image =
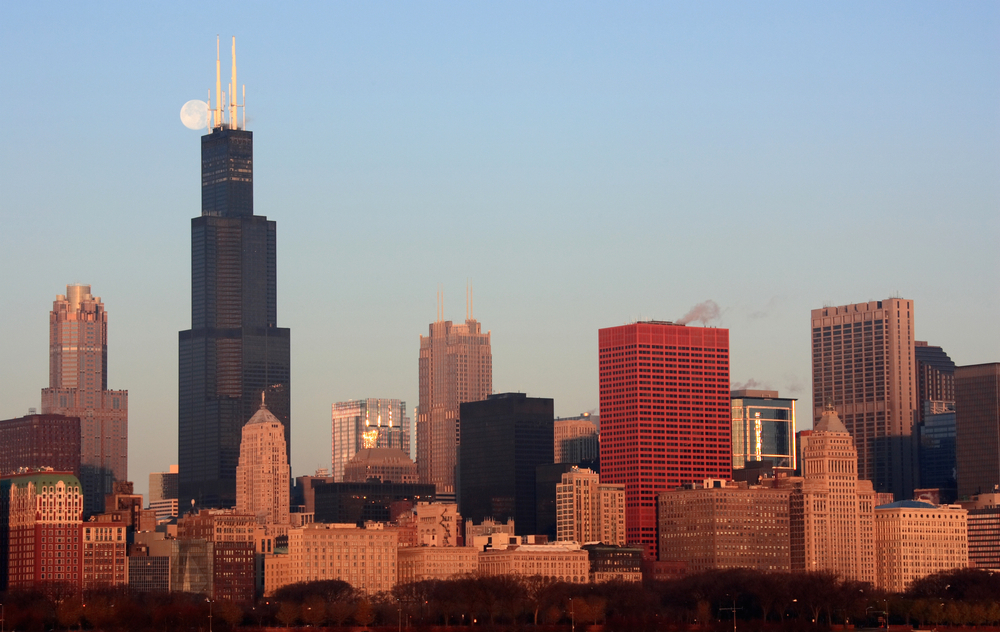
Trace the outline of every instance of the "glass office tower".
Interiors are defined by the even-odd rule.
[[[796,466],[795,433],[795,399],[780,398],[777,391],[738,390],[731,393],[732,418],[733,469],[742,469],[755,462],[769,462],[775,468],[794,470]]]

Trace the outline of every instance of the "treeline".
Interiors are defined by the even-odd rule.
[[[5,629],[31,632],[55,629],[132,630],[206,630],[226,630],[241,627],[317,627],[368,626],[423,628],[434,626],[483,626],[517,628],[537,626],[602,624],[607,631],[650,630],[730,629],[734,616],[740,631],[784,629],[794,631],[841,625],[876,627],[887,622],[891,625],[1000,625],[1000,573],[965,569],[937,574],[916,582],[906,594],[886,594],[863,582],[843,581],[828,573],[764,573],[740,569],[707,572],[666,582],[577,584],[549,581],[539,577],[472,576],[449,580],[433,580],[398,586],[393,591],[372,596],[356,591],[347,583],[335,580],[291,585],[251,605],[208,601],[204,596],[185,593],[131,595],[125,590],[87,592],[81,596],[70,591],[12,592],[3,596]]]

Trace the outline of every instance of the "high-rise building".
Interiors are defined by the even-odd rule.
[[[875,507],[874,517],[877,557],[877,588],[892,593],[904,593],[914,581],[935,573],[969,567],[969,553],[967,543],[967,511],[956,505],[941,506],[913,500],[904,500]]]
[[[245,603],[253,602],[255,592],[255,564],[256,536],[260,533],[254,516],[231,510],[201,510],[197,514],[191,513],[180,518],[177,523],[177,539],[196,542],[204,541],[208,544],[207,551],[211,557],[207,566],[213,599]],[[173,585],[177,583],[172,579],[172,589],[177,590]]]
[[[912,438],[917,412],[917,386],[914,348],[914,306],[911,300],[894,298],[885,300],[816,309],[811,311],[814,423],[820,420],[826,405],[832,404],[854,440],[858,453],[858,478],[872,481],[876,493],[891,493],[899,500],[910,498],[916,485],[916,447]]]
[[[288,463],[284,428],[280,421],[267,409],[266,404],[262,402],[260,408],[243,428],[239,463],[237,467],[237,496],[236,509],[239,513],[255,516],[259,525],[286,529],[289,524],[290,492],[290,468]]]
[[[988,493],[974,496],[967,500],[961,500],[958,504],[967,510],[967,536],[969,563],[970,567],[996,571],[1000,571],[1000,493]]]
[[[955,373],[956,452],[958,497],[997,492],[1000,487],[1000,362],[957,367]]]
[[[357,452],[345,468],[342,482],[363,483],[376,479],[384,483],[395,483],[416,484],[419,480],[416,464],[410,459],[407,453],[397,448],[366,448]]]
[[[518,535],[533,535],[537,533],[536,514],[536,466],[551,462],[553,452],[553,400],[548,398],[530,398],[521,392],[490,395],[486,400],[462,403],[460,407],[459,484],[459,511],[469,521],[480,522],[486,518],[501,520],[514,519]]]
[[[333,403],[332,408],[332,475],[335,481],[344,482],[344,469],[359,450],[377,448],[396,448],[410,455],[410,421],[406,414],[406,403],[397,399],[376,399],[372,398]]]
[[[66,295],[57,295],[50,316],[50,386],[42,390],[41,403],[42,415],[57,414],[80,418],[80,482],[83,488],[85,517],[102,510],[104,494],[110,493],[114,482],[127,480],[128,414],[128,392],[124,390],[113,391],[107,390],[107,313],[100,298],[92,296],[90,285],[68,285]]]
[[[70,472],[77,476],[80,472],[81,446],[80,418],[60,415],[46,415],[32,414],[24,417],[0,421],[0,476],[16,473],[21,468],[37,469],[42,468],[51,468],[56,471]]]
[[[471,306],[467,311],[467,318],[462,325],[443,320],[442,309],[439,304],[438,319],[429,325],[429,336],[420,336],[419,371],[419,403],[417,411],[417,461],[421,482],[436,485],[438,496],[444,499],[455,495],[455,471],[459,436],[458,429],[459,409],[460,403],[485,400],[492,392],[492,362],[490,332],[482,333],[480,323],[472,317]]]
[[[191,328],[179,333],[179,487],[182,507],[192,499],[201,507],[232,507],[236,501],[236,476],[242,428],[258,409],[261,393],[266,391],[269,410],[284,426],[286,450],[290,450],[290,329],[277,327],[276,268],[276,222],[253,213],[253,134],[236,123],[236,102],[231,102],[228,122],[218,95],[220,82],[217,63],[217,96],[211,132],[201,138],[202,214],[192,219],[191,277],[192,281]],[[235,87],[235,44],[232,82]]]
[[[777,391],[750,390],[732,390],[731,397],[733,433],[733,469],[743,469],[754,463],[768,462],[773,467],[791,473],[796,467],[795,430],[795,399],[779,398]]]
[[[554,463],[568,463],[589,466],[599,464],[599,414],[584,413],[576,417],[557,418],[554,423]]]
[[[625,491],[622,485],[601,484],[597,473],[590,470],[575,468],[563,474],[561,483],[556,486],[557,502],[557,541],[573,541],[581,544],[596,543],[621,546],[625,544]]]
[[[952,409],[938,413],[929,413],[925,410],[936,402],[922,401],[925,409],[917,430],[920,481],[921,489],[938,489],[938,499],[946,503],[954,502],[957,494],[956,467],[956,416],[953,402],[947,405]]]
[[[149,481],[148,494],[150,503],[178,498],[178,465],[171,465],[168,472],[151,472],[149,475]]]
[[[929,345],[926,341],[914,341],[914,357],[916,364],[917,410],[918,414],[917,423],[922,422],[926,414],[938,414],[950,410],[955,398],[954,391],[954,378],[955,364],[941,347]]]
[[[647,557],[655,559],[657,548],[657,495],[662,491],[709,478],[730,478],[732,473],[731,411],[729,384],[729,333],[727,329],[692,327],[665,322],[650,321],[599,330],[599,366],[601,434],[600,457],[602,482],[625,485],[627,542],[644,545]]]

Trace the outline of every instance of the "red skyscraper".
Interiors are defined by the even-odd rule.
[[[600,410],[600,443],[601,483],[625,484],[627,541],[644,545],[648,556],[655,557],[657,549],[657,497],[660,492],[692,481],[731,477],[731,414],[729,380],[728,330],[687,326],[656,321],[599,329]]]

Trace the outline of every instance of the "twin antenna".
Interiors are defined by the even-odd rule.
[[[211,90],[209,90],[208,100],[209,108],[207,115],[208,126],[212,129],[222,128],[237,129],[245,129],[246,125],[245,98],[245,84],[242,90],[243,104],[237,103],[235,95],[237,82],[235,35],[232,39],[232,62],[231,81],[229,85],[229,101],[228,108],[222,106],[226,99],[226,93],[221,90],[221,67],[219,45],[219,39],[217,35],[216,85],[215,90],[215,107],[212,108]],[[238,108],[243,108],[243,118],[242,125],[239,124],[238,115]]]

